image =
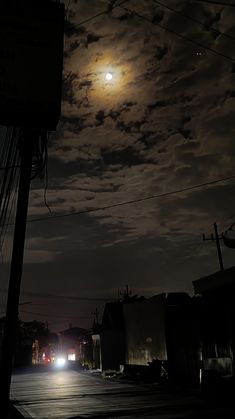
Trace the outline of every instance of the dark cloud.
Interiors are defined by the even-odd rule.
[[[168,52],[168,48],[166,46],[164,47],[156,46],[156,49],[155,56],[158,60],[162,60]]]
[[[86,31],[84,27],[80,26],[78,26],[74,23],[73,23],[67,19],[65,21],[64,31],[66,36],[67,37],[69,38],[75,35],[79,36],[84,34]]]
[[[104,123],[104,121],[107,116],[106,116],[104,111],[103,110],[100,110],[96,113],[95,117],[97,122],[96,123],[97,126],[105,124]]]
[[[96,34],[92,33],[88,33],[87,38],[87,47],[90,43],[91,44],[95,42],[98,42],[101,38],[102,40],[102,36],[100,36]]]
[[[108,151],[103,151],[102,155],[104,163],[108,165],[119,164],[121,163],[122,165],[131,166],[138,165],[142,163],[143,163],[143,159],[140,158],[134,151],[130,146],[122,150]]]

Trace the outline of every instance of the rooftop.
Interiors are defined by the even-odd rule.
[[[201,294],[209,291],[216,290],[233,285],[235,286],[235,266],[232,267],[227,269],[223,271],[218,271],[210,275],[201,278],[197,280],[193,281],[194,290],[196,294]]]

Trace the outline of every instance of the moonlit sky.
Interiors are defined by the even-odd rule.
[[[216,248],[213,242],[203,242],[200,235],[213,233],[213,222],[217,221],[220,232],[225,231],[235,220],[235,185],[233,180],[173,195],[100,211],[52,219],[53,215],[86,210],[172,191],[217,179],[235,175],[235,104],[235,48],[235,8],[195,1],[161,0],[167,5],[204,23],[204,27],[170,11],[152,0],[127,1],[120,7],[114,7],[121,1],[95,0],[70,0],[65,31],[64,74],[62,116],[56,133],[50,134],[49,149],[47,201],[52,211],[51,216],[44,203],[44,184],[38,180],[32,182],[28,219],[47,217],[45,221],[28,223],[23,276],[21,302],[30,301],[28,305],[22,306],[20,311],[22,320],[48,320],[50,329],[60,330],[70,323],[82,327],[91,327],[93,318],[92,313],[97,306],[101,317],[103,304],[99,299],[117,298],[119,291],[128,283],[134,294],[150,296],[166,291],[184,291],[192,293],[192,281],[219,269]],[[9,265],[12,237],[9,231],[2,256],[1,273],[1,289],[6,289],[9,273]],[[231,58],[225,58],[162,29],[159,24]],[[225,268],[234,265],[235,251],[222,246]],[[215,32],[209,31],[207,27],[212,27],[230,36],[226,37]],[[2,291],[0,303],[3,308],[6,294]],[[112,74],[112,80],[105,79],[107,72]],[[146,17],[141,19],[135,12]]]

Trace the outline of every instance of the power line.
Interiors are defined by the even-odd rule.
[[[1,180],[0,203],[0,252],[4,242],[6,231],[6,225],[9,225],[14,196],[17,190],[19,174],[19,165],[20,153],[18,139],[18,130],[14,128],[13,130],[8,128],[5,132],[5,138],[1,147],[0,153],[3,166],[1,169],[4,169],[0,173]]]
[[[142,19],[150,23],[155,26],[157,26],[166,31],[175,35],[180,38],[185,40],[206,50],[207,50],[232,62],[233,64],[235,61],[235,59],[216,50],[212,48],[206,46],[200,42],[197,41],[190,38],[189,37],[177,32],[176,31],[165,26],[157,22],[153,21],[149,18],[133,10],[123,6],[118,6],[121,8],[126,11],[135,15],[141,19]]]
[[[215,5],[222,6],[231,7],[235,7],[235,4],[234,3],[230,3],[219,1],[220,2],[209,0],[192,0],[195,2],[201,2],[210,4]]]
[[[94,302],[99,301],[101,302],[106,301],[110,301],[111,299],[112,298],[93,297],[85,297],[69,296],[65,296],[61,295],[44,293],[30,292],[21,292],[21,295],[24,295],[30,297],[36,297],[46,299],[44,298],[51,299],[60,299],[65,300],[84,301],[89,301]],[[0,292],[6,293],[7,291],[6,289],[2,288],[0,288]]]
[[[88,316],[79,316],[61,315],[55,315],[47,313],[41,312],[37,312],[22,310],[19,307],[19,312],[22,313],[27,314],[31,314],[39,316],[43,316],[45,318],[49,317],[53,318],[70,319],[89,319],[92,317]]]
[[[101,207],[97,207],[79,211],[70,212],[62,214],[57,214],[45,217],[35,218],[27,220],[27,223],[45,221],[53,219],[62,218],[79,215],[105,210],[122,206],[129,205],[145,201],[164,197],[181,193],[192,190],[197,189],[230,180],[235,179],[235,175],[231,175],[233,176],[217,179],[188,187],[183,188],[159,194],[156,194],[148,196],[127,201],[120,202],[115,204],[106,205]],[[8,226],[13,226],[13,224],[9,224]]]
[[[1,167],[0,166],[0,171],[4,171],[8,169],[11,169],[20,168],[20,165],[13,165],[15,166]]]
[[[82,21],[81,21],[76,25],[77,27],[85,24],[88,23],[93,20],[103,15],[110,13],[110,9],[106,10],[108,9],[105,10]],[[111,9],[112,10],[121,6],[131,0],[124,0],[119,3],[115,5],[112,6]]]
[[[186,14],[185,13],[175,9],[174,8],[163,3],[157,0],[151,0],[155,3],[169,10],[174,13],[179,15],[185,18],[198,24],[203,27],[209,31],[228,38],[232,40],[235,40],[235,37],[234,37],[223,32],[213,27],[210,27],[206,24],[197,19]]]
[[[15,185],[15,189],[13,192],[13,197],[11,201],[11,204],[7,219],[5,225],[3,225],[2,230],[0,236],[0,252],[2,255],[3,257],[3,248],[5,244],[5,241],[7,233],[8,227],[7,227],[10,222],[12,214],[12,211],[15,215],[15,210],[17,194],[17,189],[19,181],[19,172],[17,178],[16,176]]]

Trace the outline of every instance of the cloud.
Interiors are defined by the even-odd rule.
[[[62,253],[58,251],[38,250],[33,250],[25,248],[24,260],[24,264],[46,264],[50,263],[55,262],[56,258]]]
[[[123,8],[107,7],[107,1],[71,1],[66,31],[62,117],[57,133],[51,135],[49,145],[49,181],[46,198],[54,215],[97,208],[179,189],[234,174],[235,163],[234,136],[234,74],[231,62],[197,45],[187,41],[159,27],[158,23],[224,54],[233,56],[233,44],[223,36],[214,36],[207,28],[212,27],[232,35],[233,20],[227,10],[207,4],[174,2],[174,7],[205,23],[205,29],[151,2],[130,2],[125,6],[148,17],[150,23]],[[235,205],[233,181],[167,197],[57,220],[30,224],[28,228],[29,239],[36,238],[36,247],[29,241],[27,260],[39,261],[41,268],[52,260],[60,264],[59,276],[62,285],[62,273],[65,266],[72,283],[76,280],[82,288],[82,277],[90,288],[105,290],[115,286],[130,278],[142,290],[143,277],[149,290],[163,290],[190,288],[191,280],[218,267],[212,251],[196,251],[190,256],[190,249],[200,242],[202,235],[216,219],[223,230],[233,219]],[[44,203],[42,185],[33,182],[30,198],[29,217],[49,215]],[[80,23],[103,11],[108,11],[86,23]],[[105,78],[106,72],[112,72],[113,78],[110,84]],[[228,263],[233,263],[229,254]],[[59,235],[64,240],[56,240]]]
[[[34,237],[26,239],[24,256],[24,264],[45,264],[54,262],[61,253],[61,250],[58,250],[59,243],[64,241],[66,237],[61,237],[59,236],[51,238],[40,237]]]

